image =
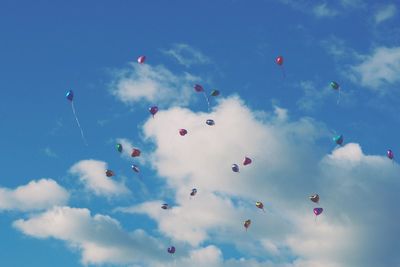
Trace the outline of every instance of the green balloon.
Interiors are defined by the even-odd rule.
[[[209,95],[213,96],[217,96],[221,93],[217,90],[212,90],[211,94]]]
[[[330,83],[330,85],[334,90],[338,90],[339,88],[339,84],[337,82],[333,81]]]

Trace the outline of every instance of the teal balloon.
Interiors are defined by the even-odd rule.
[[[344,140],[343,135],[338,135],[334,137],[333,136],[333,140],[336,144],[341,145],[342,145]]]

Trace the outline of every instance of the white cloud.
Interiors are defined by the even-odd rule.
[[[118,221],[108,216],[99,214],[91,216],[89,209],[85,209],[66,207],[54,207],[54,208],[38,215],[33,216],[26,220],[21,219],[14,222],[13,226],[26,235],[41,239],[54,238],[65,241],[71,247],[79,249],[82,254],[81,260],[83,264],[97,264],[112,263],[117,264],[138,263],[145,262],[151,266],[152,262],[159,261],[168,261],[168,255],[166,255],[165,248],[159,241],[152,237],[147,235],[143,230],[137,230],[131,233],[124,231]]]
[[[383,92],[384,88],[380,88],[382,87],[399,82],[400,80],[400,47],[394,47],[390,48],[386,47],[379,47],[374,50],[372,54],[362,56],[363,60],[360,64],[350,67],[350,78],[354,81],[360,84],[365,87]]]
[[[136,230],[132,232],[128,232],[123,229],[118,221],[108,216],[99,214],[92,216],[88,209],[65,207],[56,207],[43,213],[32,216],[28,219],[14,221],[13,225],[16,229],[29,236],[40,239],[54,238],[64,241],[68,246],[81,252],[81,263],[85,265],[93,264],[96,265],[108,264],[129,266],[170,267],[185,267],[190,265],[201,267],[223,267],[246,266],[257,267],[266,266],[271,267],[276,265],[262,263],[255,260],[241,259],[237,260],[231,259],[225,261],[220,249],[213,245],[209,245],[202,248],[189,249],[184,246],[176,246],[177,250],[174,256],[169,255],[165,249],[170,246],[151,236],[142,230]]]
[[[41,210],[49,208],[55,205],[61,205],[66,204],[69,198],[69,193],[55,181],[51,179],[41,179],[37,181],[32,181],[25,185],[17,187],[16,189],[0,188],[0,210],[13,210],[26,211]]]
[[[221,99],[212,114],[196,113],[186,109],[174,108],[160,112],[158,120],[148,120],[144,127],[144,135],[157,145],[152,161],[160,176],[164,177],[167,187],[175,191],[174,206],[169,210],[160,209],[161,201],[152,201],[118,210],[133,213],[146,214],[157,222],[159,231],[164,235],[177,241],[185,241],[195,247],[209,241],[232,245],[248,256],[243,262],[252,262],[251,257],[273,258],[277,265],[298,267],[309,266],[317,267],[328,266],[395,266],[399,264],[400,258],[393,248],[400,246],[399,241],[395,238],[400,232],[395,222],[400,216],[396,211],[399,198],[397,193],[400,188],[400,183],[396,176],[400,167],[383,156],[365,155],[358,144],[348,144],[327,155],[316,141],[327,133],[325,126],[307,118],[291,121],[287,114],[277,111],[260,119],[237,98]],[[308,195],[318,192],[321,197],[320,205],[324,208],[324,212],[315,223],[312,211],[314,204],[308,200]],[[253,164],[245,167],[240,164],[244,156],[253,158]],[[254,206],[254,201],[264,201],[266,214]],[[190,132],[183,139],[175,130],[182,127]],[[244,231],[243,222],[249,218],[253,222],[248,232]],[[231,172],[231,163],[239,163],[240,173]],[[198,188],[198,194],[189,200],[189,193],[192,187]],[[207,126],[204,121],[209,118],[215,119],[216,126]],[[221,265],[233,266],[233,260],[225,260]],[[253,260],[254,266],[261,266],[259,262]],[[288,262],[288,258],[298,258],[293,262]]]
[[[187,73],[180,76],[174,74],[162,65],[153,67],[147,64],[131,64],[131,68],[120,71],[111,86],[111,93],[121,101],[127,104],[132,104],[144,100],[152,105],[157,105],[162,107],[170,105],[178,105],[183,106],[188,104],[190,99],[193,94],[193,84],[201,79]]]
[[[377,24],[381,23],[395,16],[397,9],[395,5],[393,4],[389,4],[379,9],[374,16],[375,22]]]
[[[87,190],[92,192],[96,195],[101,196],[105,196],[109,197],[122,195],[130,193],[129,189],[121,182],[118,182],[110,178],[105,175],[105,171],[107,170],[107,163],[100,161],[90,159],[92,160],[84,160],[80,161],[73,165],[70,169],[71,174],[79,176],[80,181],[82,182]]]
[[[174,58],[180,64],[186,66],[184,67],[189,67],[193,65],[206,64],[212,63],[211,62],[210,58],[209,58],[202,53],[196,49],[186,44],[181,43],[179,44],[174,44],[171,49],[167,50],[163,50],[164,53]]]
[[[337,11],[333,9],[328,7],[326,3],[324,3],[314,6],[313,10],[313,14],[318,17],[333,17],[337,15],[338,13]]]

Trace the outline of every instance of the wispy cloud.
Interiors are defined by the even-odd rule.
[[[323,2],[318,4],[314,4],[315,1],[299,0],[279,0],[280,3],[287,5],[292,8],[299,11],[303,12],[303,13],[312,15],[318,18],[330,18],[339,15],[339,11],[335,9],[327,4],[329,2]]]
[[[67,203],[69,198],[69,193],[55,181],[51,179],[41,179],[37,181],[32,181],[25,185],[20,186],[15,189],[4,188],[0,188],[0,210],[17,210],[22,211],[43,210],[58,205],[63,205]]]
[[[376,13],[374,17],[376,25],[377,24],[381,23],[395,16],[397,9],[395,5],[394,4],[390,4],[380,8]]]
[[[321,105],[324,101],[324,100],[330,96],[333,98],[337,98],[337,96],[333,94],[332,89],[329,89],[329,84],[326,85],[318,88],[317,87],[313,82],[309,81],[303,81],[301,82],[300,83],[300,88],[303,90],[304,94],[297,102],[298,107],[303,110],[310,111],[314,110],[317,106]]]
[[[326,3],[324,3],[314,6],[313,10],[313,14],[318,17],[333,17],[337,15],[338,13],[339,12],[334,9],[329,7],[328,6]]]
[[[358,83],[365,87],[378,91],[382,93],[386,92],[387,86],[393,84],[400,82],[400,47],[394,47],[390,48],[386,47],[377,47],[371,54],[367,55],[362,55],[361,58],[363,59],[361,63],[350,67],[350,77],[353,81]]]
[[[365,7],[365,2],[362,0],[342,0],[340,1],[343,7],[362,8]]]
[[[45,147],[47,148],[43,149],[43,153],[47,156],[51,158],[56,158],[59,156],[49,147]]]
[[[121,70],[116,73],[116,77],[111,86],[111,93],[121,101],[127,104],[133,104],[143,100],[149,103],[161,106],[178,105],[183,106],[188,104],[193,93],[193,84],[201,79],[185,72],[181,75],[176,75],[162,65],[153,67],[144,63],[143,65],[133,63],[129,69]]]
[[[207,64],[211,63],[211,59],[210,58],[206,56],[198,50],[187,44],[183,44],[182,43],[178,44],[174,44],[171,49],[166,50],[162,50],[163,53],[174,58],[180,64],[186,66],[184,67],[189,67],[193,65]]]
[[[337,37],[337,36],[332,35],[327,38],[320,41],[321,46],[325,49],[328,54],[332,55],[334,59],[345,59],[351,57],[356,57],[356,54],[354,50],[350,48],[344,40]]]
[[[93,193],[98,196],[115,197],[117,196],[129,194],[130,192],[128,188],[122,182],[118,182],[106,176],[107,165],[105,162],[96,160],[82,160],[75,164],[69,169],[71,174],[79,176],[80,181],[82,182],[87,190]]]

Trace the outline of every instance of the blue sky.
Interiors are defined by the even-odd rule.
[[[394,1],[340,0],[334,1],[278,0],[262,1],[132,1],[106,2],[2,1],[0,11],[0,84],[3,100],[0,107],[2,162],[0,189],[0,260],[3,266],[76,266],[88,265],[121,266],[276,266],[280,267],[325,266],[396,266],[400,264],[397,220],[400,216],[397,208],[400,170],[397,163],[399,127],[400,44],[399,7]],[[83,142],[65,93],[71,89],[75,92],[74,104],[88,144]],[[222,95],[212,99],[209,113],[204,97],[192,88],[198,82],[208,91],[218,89]],[[307,197],[319,192],[324,213],[315,222],[312,210],[315,206]],[[344,134],[344,145],[337,148],[331,139],[336,134]],[[337,92],[328,87],[331,81],[337,81],[341,87],[340,103]],[[141,148],[141,158],[130,158],[131,147]],[[153,120],[147,109],[156,104],[160,109]],[[395,152],[394,164],[384,155],[389,148]],[[255,200],[265,204],[266,214],[254,207]],[[274,61],[279,54],[284,57],[283,71]],[[120,154],[114,149],[117,142],[124,144],[124,153]],[[172,257],[165,251],[172,244],[178,249]],[[241,163],[246,155],[254,162],[245,168]],[[139,65],[136,61],[139,55],[147,55],[146,63]],[[140,176],[130,169],[132,163],[140,165]],[[231,163],[240,164],[240,173],[232,173]],[[251,228],[244,232],[243,221],[252,219]],[[198,194],[190,200],[188,195],[193,187],[198,188]],[[117,174],[109,179],[104,174],[107,167]],[[179,128],[187,128],[188,134],[182,138],[178,133]],[[210,117],[217,124],[211,128],[204,123]],[[172,209],[162,211],[160,204],[168,202]]]

